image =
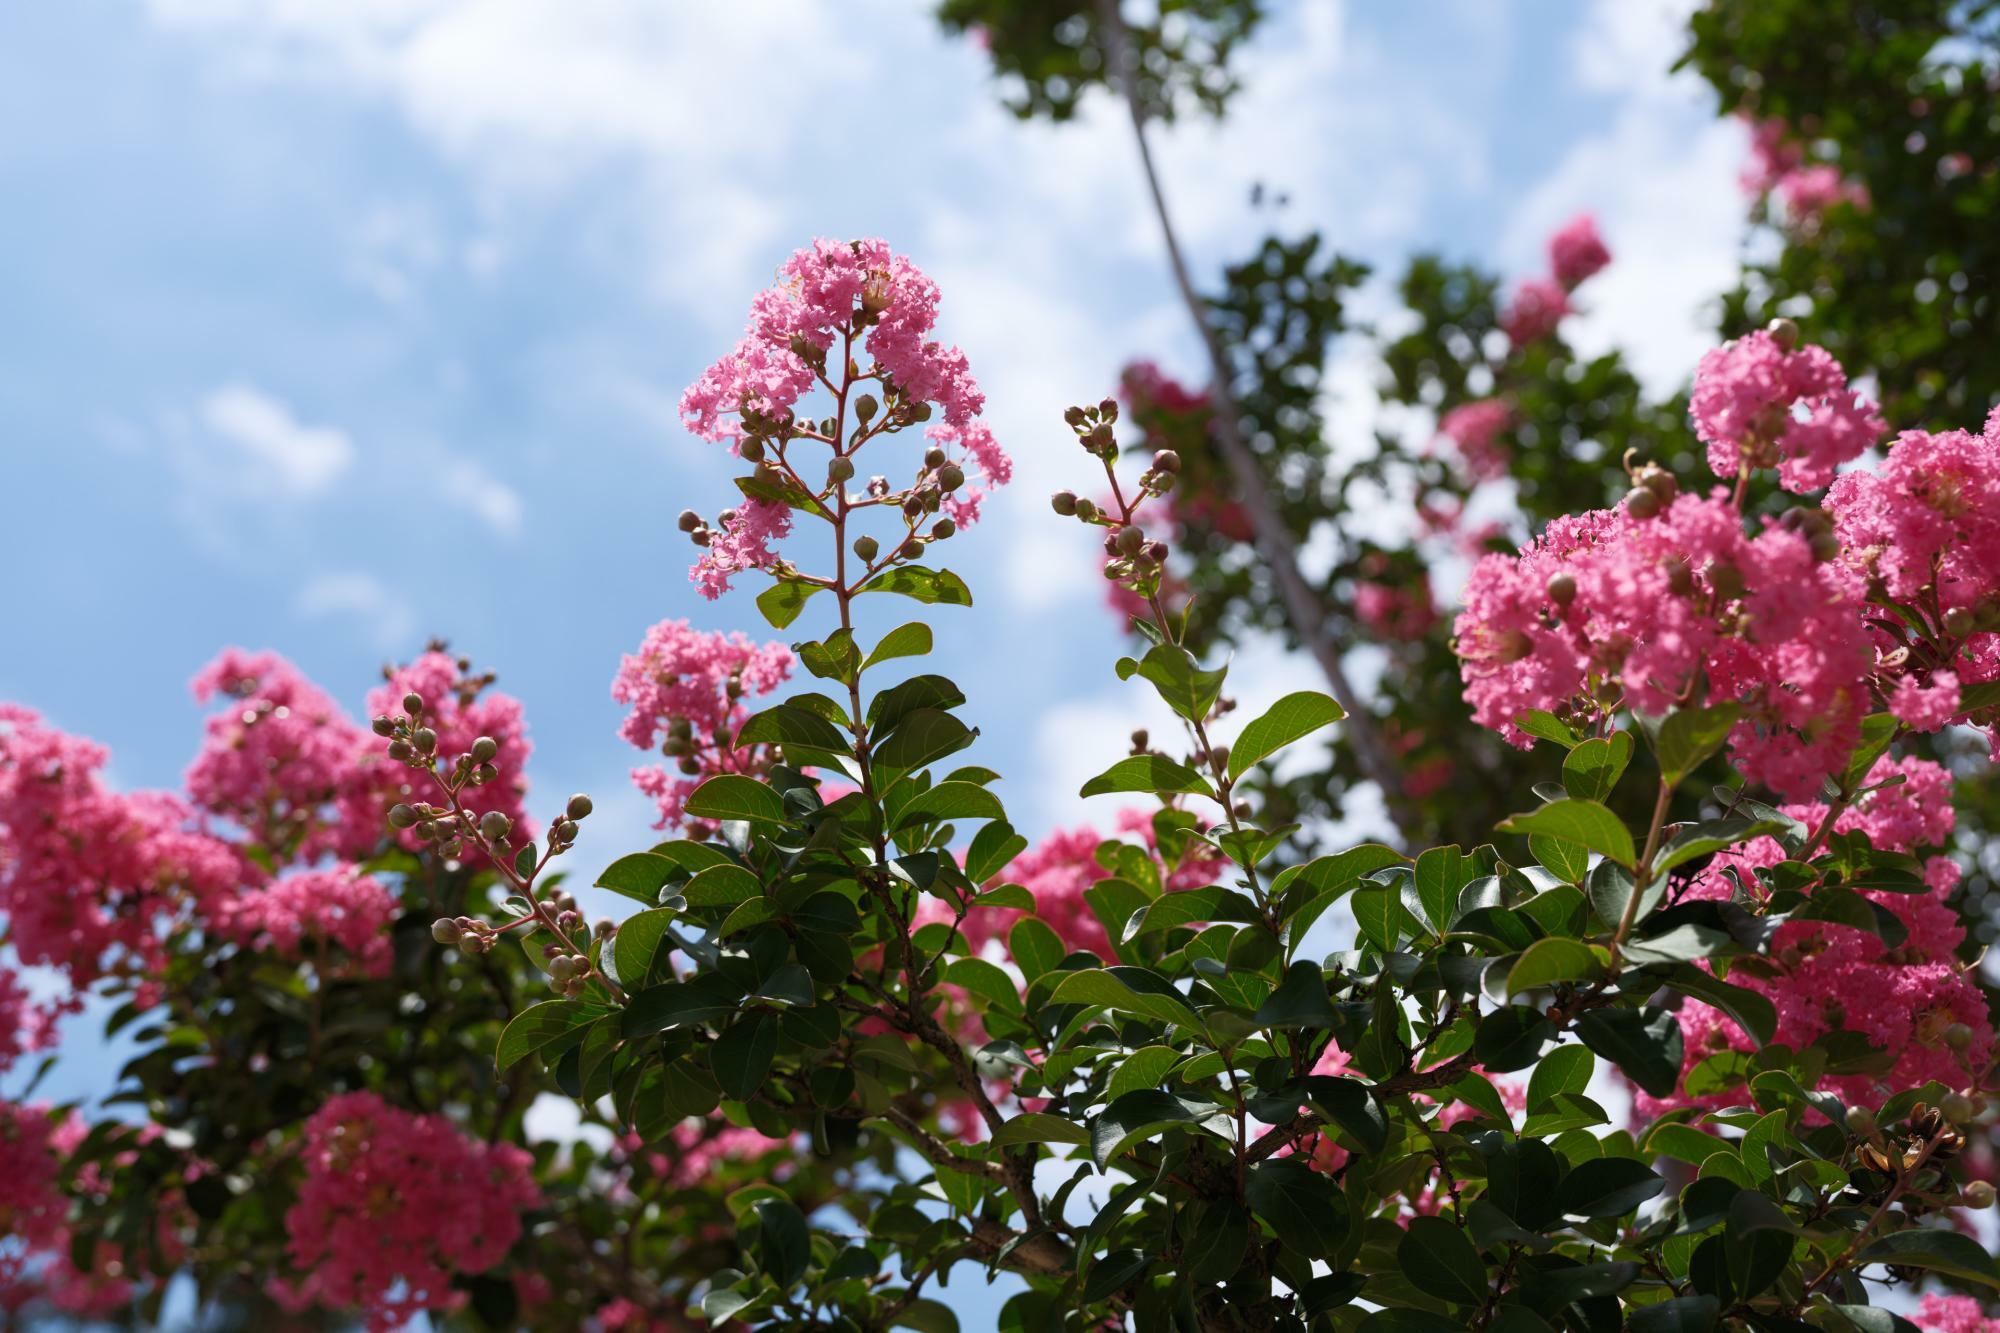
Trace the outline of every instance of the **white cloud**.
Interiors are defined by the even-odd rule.
[[[522,497],[514,487],[492,474],[483,464],[467,456],[447,454],[430,470],[443,500],[472,514],[501,536],[512,537],[519,534],[525,509]]]
[[[416,626],[416,612],[407,599],[370,574],[348,571],[316,575],[300,591],[294,603],[295,612],[304,619],[349,618],[365,626],[375,647],[384,652],[408,651]]]
[[[347,434],[335,428],[302,424],[284,402],[252,386],[236,382],[214,390],[201,402],[200,419],[214,441],[235,451],[237,462],[254,469],[286,493],[308,497],[324,491],[354,462],[354,447]]]

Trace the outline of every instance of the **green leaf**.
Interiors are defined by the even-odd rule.
[[[788,1289],[803,1277],[811,1257],[810,1233],[804,1215],[787,1199],[762,1199],[754,1206],[759,1224],[756,1251],[760,1267],[783,1289]]]
[[[850,629],[836,629],[825,641],[798,643],[792,646],[802,664],[816,677],[850,685],[858,676],[861,665],[861,654]]]
[[[875,751],[875,761],[879,771],[898,774],[914,772],[969,745],[978,733],[951,714],[938,709],[918,708],[901,718],[886,740],[880,742]]]
[[[1144,935],[1215,919],[1215,910],[1229,892],[1218,885],[1166,893],[1132,916],[1128,922],[1124,938],[1128,941]]]
[[[1011,1013],[1020,1013],[1022,1008],[1018,992],[1011,977],[994,963],[978,957],[965,957],[952,960],[942,972],[943,980],[962,987]]]
[[[921,565],[904,565],[885,570],[859,589],[859,593],[882,592],[897,593],[928,605],[934,604],[969,606],[973,604],[969,589],[963,580],[949,570],[937,570]]]
[[[1628,1333],[1708,1333],[1715,1328],[1720,1312],[1720,1302],[1711,1294],[1678,1297],[1631,1311],[1627,1326]]]
[[[782,798],[776,790],[750,777],[734,774],[725,774],[708,778],[690,794],[684,807],[687,814],[700,818],[722,821],[737,820],[782,824],[787,822]]]
[[[1151,683],[1162,700],[1181,717],[1197,724],[1205,721],[1219,696],[1227,669],[1204,670],[1187,650],[1177,645],[1163,643],[1153,647],[1140,660],[1122,659],[1117,667],[1120,678],[1129,678],[1135,674]]]
[[[1590,947],[1577,940],[1551,936],[1537,941],[1519,956],[1508,971],[1506,985],[1509,998],[1523,991],[1558,983],[1591,980],[1602,973],[1602,966]]]
[[[1900,723],[1892,714],[1878,713],[1862,718],[1861,737],[1841,776],[1841,789],[1851,792],[1862,786],[1879,758],[1885,753],[1900,727]]]
[[[1352,909],[1362,935],[1384,953],[1394,952],[1397,941],[1408,931],[1409,916],[1396,889],[1385,885],[1360,889],[1353,895]]]
[[[1488,1294],[1487,1272],[1476,1247],[1461,1227],[1441,1217],[1420,1215],[1411,1218],[1397,1248],[1397,1260],[1404,1274],[1417,1289],[1458,1305],[1482,1304]]]
[[[1328,993],[1324,976],[1318,964],[1304,960],[1292,963],[1283,981],[1257,1011],[1254,1021],[1259,1027],[1274,1027],[1324,1029],[1335,1027],[1339,1017]]]
[[[802,612],[807,601],[823,589],[819,585],[790,581],[779,581],[759,594],[755,600],[758,608],[774,628],[783,629],[795,621]]]
[[[532,1005],[515,1016],[503,1031],[496,1050],[496,1067],[502,1073],[528,1055],[539,1051],[547,1060],[581,1039],[589,1023],[609,1012],[604,1006],[571,1000],[551,1000]]]
[[[1564,1215],[1588,1218],[1620,1217],[1664,1191],[1666,1182],[1641,1160],[1622,1157],[1598,1157],[1576,1163],[1562,1180],[1557,1191],[1557,1209]]]
[[[1940,1228],[1916,1227],[1878,1237],[1863,1248],[1856,1257],[1857,1264],[1881,1263],[1923,1269],[1961,1280],[1973,1282],[2000,1289],[2000,1267],[1976,1240],[1958,1232]]]
[[[1105,969],[1084,969],[1066,974],[1051,993],[1051,1003],[1094,1005],[1135,1014],[1164,1023],[1178,1024],[1200,1028],[1200,1020],[1185,998],[1168,981],[1145,969],[1134,967],[1114,967]]]
[[[690,907],[729,906],[759,897],[762,892],[762,885],[751,871],[734,863],[725,862],[699,871],[682,887],[682,895]]]
[[[620,857],[609,865],[595,881],[597,885],[650,906],[657,904],[660,889],[672,878],[684,872],[672,859],[650,852],[639,852]]]
[[[718,1037],[711,1050],[711,1065],[721,1090],[735,1101],[749,1101],[754,1097],[768,1075],[775,1055],[779,1036],[778,1016],[765,1010],[748,1014],[737,1020]]]
[[[677,914],[670,910],[657,909],[635,913],[620,924],[612,946],[615,966],[622,986],[631,989],[642,987],[649,981],[661,940],[665,937]]]
[[[1413,886],[1425,918],[1436,931],[1444,931],[1456,909],[1459,891],[1470,876],[1466,873],[1463,853],[1457,845],[1427,849],[1418,856],[1413,869]]]
[[[1669,715],[1660,725],[1654,745],[1664,781],[1668,786],[1676,786],[1722,746],[1741,711],[1735,703],[1723,703],[1707,708],[1682,708]]]
[[[964,873],[974,884],[983,883],[999,873],[1029,846],[1028,839],[1018,834],[1011,825],[1003,821],[995,821],[980,829],[974,836],[964,859]]]
[[[1566,1045],[1550,1051],[1539,1062],[1530,1078],[1525,1103],[1531,1107],[1558,1093],[1581,1093],[1585,1091],[1595,1068],[1595,1058],[1586,1046]]]
[[[1542,739],[1550,740],[1567,748],[1573,748],[1583,740],[1583,736],[1547,710],[1531,709],[1524,711],[1515,717],[1513,725],[1523,733]]]
[[[778,743],[839,756],[850,755],[853,749],[852,739],[824,717],[791,703],[781,703],[747,718],[737,733],[735,743],[738,747],[759,743]]]
[[[1207,780],[1193,770],[1155,754],[1128,756],[1082,786],[1080,794],[1085,797],[1110,793],[1131,792],[1162,794],[1194,794],[1214,798],[1214,790]]]
[[[1565,759],[1562,768],[1564,787],[1572,798],[1601,802],[1609,797],[1629,763],[1633,746],[1631,733],[1619,730],[1607,738],[1590,738],[1576,745]]]
[[[899,830],[920,824],[966,819],[994,820],[1005,818],[1005,810],[997,796],[984,787],[971,782],[947,780],[939,783],[912,799],[898,814],[895,827]]]
[[[1259,1161],[1245,1175],[1244,1198],[1255,1215],[1270,1227],[1286,1247],[1310,1259],[1329,1259],[1348,1234],[1349,1216],[1345,1197],[1329,1178],[1311,1169],[1294,1157]]]
[[[1668,979],[1668,985],[1723,1012],[1731,1018],[1760,1046],[1768,1045],[1774,1038],[1777,1017],[1772,1002],[1760,993],[1720,980],[1700,968],[1684,964],[1675,969]]]
[[[885,661],[906,657],[927,655],[933,649],[933,636],[931,628],[923,622],[909,622],[891,631],[880,640],[863,663],[864,670]]]
[[[1578,1037],[1596,1054],[1613,1062],[1640,1087],[1655,1097],[1671,1096],[1679,1080],[1684,1048],[1681,1027],[1673,1012],[1656,1008],[1641,1009],[1592,1009],[1579,1016],[1575,1024]]]
[[[1081,1126],[1063,1117],[1045,1113],[1021,1113],[1004,1122],[991,1141],[996,1147],[1027,1143],[1060,1143],[1084,1146],[1091,1141],[1089,1133]]]
[[[1232,782],[1253,765],[1290,744],[1344,717],[1346,713],[1334,699],[1314,691],[1300,691],[1282,697],[1264,713],[1244,727],[1231,748],[1227,771]]]
[[[1657,877],[1688,861],[1723,850],[1756,837],[1781,832],[1786,826],[1782,822],[1735,817],[1692,825],[1676,833],[1660,850],[1654,861],[1653,872]]]
[[[1069,951],[1055,931],[1039,919],[1028,917],[1017,921],[1009,931],[1008,939],[1009,953],[1030,983],[1056,970]]]
[[[1151,1138],[1167,1129],[1194,1124],[1215,1110],[1203,1103],[1193,1102],[1156,1089],[1128,1092],[1113,1101],[1089,1124],[1093,1158],[1102,1170],[1134,1144]]]
[[[1144,1047],[1134,1051],[1119,1062],[1106,1087],[1105,1098],[1113,1102],[1126,1092],[1159,1087],[1169,1072],[1181,1058],[1180,1052],[1170,1047],[1157,1045]]]
[[[1542,835],[1531,835],[1528,840],[1530,853],[1539,864],[1553,872],[1563,881],[1573,884],[1582,884],[1590,866],[1588,850],[1579,844]],[[1614,866],[1613,862],[1607,861],[1600,864]]]
[[[1499,826],[1502,831],[1531,835],[1538,834],[1576,843],[1628,867],[1636,864],[1636,851],[1629,831],[1613,812],[1597,802],[1566,798],[1549,803],[1537,810],[1514,816]]]

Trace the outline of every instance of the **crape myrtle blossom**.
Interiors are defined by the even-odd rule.
[[[1522,282],[1500,316],[1501,327],[1515,348],[1522,348],[1546,338],[1556,330],[1562,318],[1572,312],[1567,290],[1553,278],[1535,277]]]
[[[1475,482],[1495,480],[1506,475],[1512,452],[1500,437],[1510,424],[1513,416],[1513,406],[1502,398],[1484,398],[1461,404],[1445,413],[1438,424],[1438,439],[1451,441],[1469,478]]]
[[[498,746],[491,762],[499,772],[499,780],[465,788],[460,801],[475,817],[494,810],[508,818],[515,831],[515,845],[533,841],[524,806],[526,787],[525,770],[533,751],[520,701],[491,687],[491,675],[472,675],[469,662],[432,648],[407,665],[387,672],[384,683],[367,694],[368,713],[377,719],[401,713],[404,696],[414,693],[425,701],[424,724],[437,734],[436,754],[451,755],[467,752],[480,737],[491,738]],[[417,830],[411,827],[399,834],[405,848],[415,851],[423,846]],[[434,793],[427,790],[414,793],[425,799]],[[408,781],[399,770],[398,780]]]
[[[1623,705],[1655,715],[1687,702],[1736,701],[1744,711],[1731,736],[1733,752],[1746,774],[1789,796],[1808,796],[1858,738],[1872,656],[1859,618],[1859,581],[1837,564],[1821,561],[1802,530],[1773,524],[1752,537],[1727,499],[1683,494],[1661,501],[1672,480],[1654,477],[1649,502],[1559,519],[1518,556],[1489,555],[1474,568],[1455,627],[1455,644],[1475,719],[1521,746],[1530,742],[1513,724],[1523,711],[1537,709],[1584,721]]]
[[[339,975],[387,976],[393,958],[388,931],[401,909],[396,895],[379,880],[349,865],[298,871],[230,901],[220,912],[219,928],[248,947],[266,950],[288,960],[308,960]]]
[[[71,1255],[77,1250],[69,1221],[69,1201],[61,1186],[62,1162],[84,1133],[83,1122],[72,1113],[57,1114],[47,1107],[0,1100],[0,1309],[16,1316],[25,1309],[44,1310],[82,1320],[105,1319],[132,1300],[133,1286],[119,1275],[117,1260],[98,1247],[105,1260],[102,1271],[78,1270]]]
[[[31,710],[0,703],[0,909],[6,915],[10,942],[23,963],[59,967],[76,990],[112,975],[137,984],[142,999],[157,996],[152,982],[165,968],[166,946],[162,925],[204,918],[262,875],[232,845],[202,830],[192,809],[175,796],[162,792],[118,793],[105,788],[100,775],[109,755],[102,746],[49,727]]]
[[[359,859],[382,840],[387,770],[375,757],[376,746],[366,730],[351,721],[332,699],[278,654],[230,648],[206,665],[191,684],[197,702],[221,704],[206,722],[203,745],[185,776],[189,798],[199,809],[237,824],[261,845],[304,863],[327,854]]]
[[[1916,1326],[1926,1333],[2000,1333],[2000,1318],[1989,1317],[1976,1299],[1968,1296],[1932,1292],[1924,1295],[1917,1310],[1911,1317]]]
[[[54,1045],[57,1038],[56,1021],[67,1006],[36,1002],[17,974],[0,966],[0,1073],[5,1073],[22,1056]]]
[[[1859,891],[1896,917],[1907,937],[1893,947],[1873,932],[1830,922],[1792,921],[1781,926],[1772,945],[1773,970],[1732,969],[1729,980],[1766,996],[1778,1016],[1774,1041],[1800,1051],[1830,1031],[1856,1031],[1894,1064],[1886,1069],[1824,1078],[1821,1083],[1851,1104],[1878,1106],[1890,1093],[1937,1079],[1952,1087],[1966,1086],[1993,1059],[1995,1038],[1982,992],[1956,953],[1965,936],[1958,914],[1943,901],[1961,877],[1959,867],[1947,856],[1933,855],[1921,862],[1928,892]],[[1929,760],[1884,758],[1868,774],[1869,791],[1833,819],[1832,833],[1864,835],[1877,850],[1910,853],[1948,841],[1955,822],[1950,774]],[[1757,873],[1786,860],[1786,849],[1774,839],[1764,838],[1716,857],[1690,884],[1685,896],[1696,899],[1762,898],[1768,891]],[[1686,1072],[1721,1051],[1755,1052],[1757,1044],[1721,1011],[1691,999],[1680,1010]],[[1693,1099],[1682,1092],[1666,1098],[1638,1097],[1638,1108],[1646,1116],[1687,1105],[1718,1106],[1748,1101],[1748,1089],[1738,1088]],[[1784,811],[1810,830],[1821,827],[1829,807],[1811,802],[1784,806]]]
[[[453,1285],[454,1274],[479,1274],[499,1264],[522,1231],[520,1212],[539,1203],[531,1156],[519,1147],[470,1140],[445,1116],[409,1114],[371,1093],[346,1093],[328,1100],[306,1123],[299,1153],[305,1176],[285,1217],[289,1255],[300,1276],[271,1282],[271,1296],[288,1308],[360,1309],[372,1333],[398,1328],[425,1311],[452,1311],[466,1303],[466,1293]]]
[[[1872,200],[1864,184],[1847,179],[1835,164],[1807,163],[1805,150],[1784,120],[1773,117],[1750,121],[1750,154],[1739,174],[1739,185],[1755,200],[1775,193],[1783,204],[1787,220],[1799,227],[1812,228],[1829,208],[1842,203],[1863,211],[1871,207]]]
[[[1855,459],[1881,436],[1886,427],[1880,416],[1850,389],[1840,364],[1820,346],[1797,346],[1796,330],[1782,323],[1773,331],[1757,330],[1704,354],[1697,368],[1690,409],[1698,437],[1706,443],[1709,464],[1717,475],[1733,481],[1748,470],[1775,466],[1783,488],[1800,493],[1826,488],[1839,465]]]
[[[1587,213],[1577,216],[1554,233],[1548,242],[1551,271],[1558,284],[1567,290],[1572,290],[1608,266],[1611,260],[1610,252],[1600,237],[1594,216]]]
[[[1390,583],[1364,579],[1355,581],[1353,597],[1356,618],[1371,636],[1383,641],[1414,641],[1422,638],[1437,620],[1437,612],[1427,575],[1420,572],[1406,583]]]
[[[790,650],[776,642],[759,645],[740,632],[703,632],[678,619],[662,621],[648,630],[637,653],[624,655],[611,689],[612,699],[630,709],[619,730],[624,739],[642,750],[660,748],[676,762],[676,773],[657,765],[632,770],[633,782],[657,804],[660,829],[679,829],[687,823],[683,811],[686,799],[703,780],[719,773],[756,773],[768,759],[765,746],[736,747],[734,736],[753,711],[744,701],[770,694],[788,679],[794,660]]]
[[[734,350],[710,367],[682,396],[679,409],[686,427],[700,438],[723,443],[758,468],[765,485],[817,495],[845,486],[855,469],[846,459],[866,437],[928,422],[925,476],[934,481],[947,476],[940,511],[958,528],[976,521],[984,495],[1011,480],[1011,462],[980,417],[985,402],[962,351],[931,338],[941,300],[937,286],[912,263],[877,238],[849,243],[821,239],[798,251],[780,267],[780,283],[754,298],[745,335]],[[717,598],[746,570],[780,568],[781,559],[773,545],[791,532],[791,508],[768,493],[753,494],[710,527],[691,514],[681,524],[706,551],[690,573],[704,597]],[[859,432],[850,440],[831,440],[803,411],[803,399],[820,387],[854,410]],[[832,447],[837,468],[808,479],[797,470],[785,447],[802,438]],[[869,485],[868,504],[897,498],[885,479]]]

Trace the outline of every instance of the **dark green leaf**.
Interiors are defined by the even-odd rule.
[[[766,1010],[744,1015],[724,1031],[711,1050],[711,1064],[718,1083],[724,1093],[734,1100],[747,1101],[754,1097],[768,1075],[775,1055],[779,1035],[778,1016]]]
[[[1261,1027],[1308,1028],[1331,1028],[1336,1024],[1338,1016],[1327,990],[1325,979],[1318,964],[1299,960],[1288,969],[1284,980],[1258,1010],[1254,1021]]]
[[[1616,1217],[1629,1213],[1664,1190],[1665,1182],[1644,1162],[1626,1157],[1598,1157],[1576,1163],[1558,1186],[1557,1207],[1562,1214],[1587,1218]]]
[[[1609,797],[1629,763],[1632,750],[1631,733],[1619,730],[1607,738],[1593,738],[1582,741],[1572,749],[1563,764],[1563,783],[1570,796],[1581,800],[1602,801]]]
[[[1542,835],[1576,843],[1626,866],[1635,865],[1636,853],[1630,833],[1614,813],[1599,803],[1566,798],[1549,803],[1537,810],[1513,816],[1499,827],[1504,831],[1527,835]]]
[[[1680,1025],[1673,1012],[1656,1008],[1640,1009],[1593,1009],[1579,1016],[1575,1025],[1579,1038],[1600,1057],[1610,1060],[1645,1091],[1656,1097],[1671,1096],[1679,1080],[1684,1048]]]
[[[1489,1295],[1486,1269],[1474,1244],[1461,1227],[1439,1216],[1418,1215],[1410,1218],[1407,1227],[1397,1246],[1397,1260],[1404,1274],[1417,1289],[1458,1305],[1477,1305]]]
[[[1977,1240],[1958,1232],[1940,1228],[1917,1227],[1881,1236],[1867,1244],[1856,1257],[1858,1264],[1879,1263],[1924,1269],[1964,1281],[1975,1282],[1991,1288],[2000,1288],[2000,1267]]]
[[[1734,703],[1724,703],[1708,708],[1684,708],[1676,710],[1661,723],[1655,744],[1664,782],[1675,787],[1721,747],[1741,710]]]
[[[868,655],[863,665],[864,670],[881,662],[905,657],[926,655],[932,651],[933,635],[929,626],[922,622],[910,622],[890,631]]]
[[[820,586],[793,581],[779,581],[759,594],[755,603],[773,628],[784,629],[796,620],[811,597],[822,590]]]
[[[1346,1199],[1332,1181],[1294,1158],[1265,1159],[1250,1168],[1244,1180],[1244,1196],[1254,1214],[1269,1226],[1286,1247],[1310,1259],[1329,1259],[1346,1235],[1349,1226]]]
[[[860,593],[883,592],[897,593],[925,604],[968,606],[973,604],[969,588],[957,575],[948,570],[936,570],[920,565],[906,565],[885,570],[859,589]]]
[[[783,1289],[788,1289],[803,1277],[811,1257],[810,1233],[804,1215],[787,1199],[764,1199],[757,1202],[755,1209],[759,1224],[756,1250],[761,1268]]]
[[[1254,764],[1285,746],[1345,717],[1344,709],[1332,698],[1314,691],[1301,691],[1284,696],[1262,715],[1245,726],[1231,748],[1227,771],[1232,782]]]
[[[782,824],[787,821],[781,794],[769,786],[750,777],[733,774],[724,774],[707,779],[690,794],[685,804],[686,813],[694,817],[721,821],[734,820]]]

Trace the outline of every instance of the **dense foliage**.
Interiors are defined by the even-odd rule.
[[[618,667],[612,688],[667,840],[614,859],[594,888],[629,900],[621,920],[587,920],[562,867],[592,826],[587,795],[531,819],[523,710],[442,644],[386,675],[359,721],[275,654],[226,651],[193,682],[210,715],[181,794],[116,791],[103,748],[0,705],[0,910],[14,958],[63,976],[52,999],[0,970],[0,1069],[29,1063],[86,993],[118,1001],[109,1026],[134,1052],[99,1120],[22,1097],[0,1104],[0,1303],[27,1316],[151,1322],[175,1274],[193,1279],[215,1324],[397,1328],[418,1311],[466,1328],[954,1330],[945,1285],[1010,1274],[1005,1329],[1890,1329],[1920,1326],[1949,1333],[1990,1327],[1996,1036],[1976,931],[2000,693],[2000,419],[1977,347],[1915,348],[1853,309],[1738,296],[1684,396],[1651,402],[1619,358],[1575,355],[1561,323],[1612,255],[1587,218],[1551,238],[1547,275],[1514,286],[1428,256],[1411,263],[1394,335],[1349,326],[1348,299],[1367,272],[1310,238],[1271,238],[1199,308],[1218,366],[1202,388],[1135,360],[1118,393],[1067,412],[1076,476],[1052,508],[1102,544],[1086,566],[1135,636],[1114,672],[1177,718],[1175,735],[1137,735],[1082,791],[1128,799],[1115,831],[1016,832],[953,682],[922,668],[939,632],[977,635],[974,588],[943,559],[1012,471],[937,286],[883,241],[814,241],[752,302],[746,335],[682,396],[685,424],[742,464],[727,508],[681,514],[704,596],[748,598],[789,644],[662,621]],[[1824,246],[1863,208],[1934,208],[1861,167],[1890,112],[1838,120],[1803,89],[1937,78],[1936,34],[1983,34],[1985,6],[1867,21],[1916,35],[1817,74],[1781,50],[1783,32],[1847,51],[1808,6],[1718,3],[1695,19],[1695,63],[1786,123],[1824,126],[1809,155],[1760,128],[1753,164],[1786,229],[1782,257],[1744,290],[1861,279]],[[1119,64],[1102,54],[1115,8],[946,3],[947,25],[980,28],[1020,112],[1067,118],[1093,84],[1129,87],[1137,126],[1190,104],[1220,115],[1255,5],[1162,5]],[[1361,718],[1315,687],[1245,710],[1230,695],[1228,647],[1273,632],[1299,646],[1335,639],[1387,664]],[[1338,338],[1366,341],[1402,428],[1361,443],[1327,438],[1323,373]],[[1371,782],[1347,740],[1364,725],[1397,757],[1382,841],[1329,832]],[[1304,624],[1259,554],[1273,541],[1334,553],[1305,571],[1324,618]],[[1255,460],[1257,505],[1224,455],[1232,438]],[[880,634],[861,628],[885,604],[918,617]],[[1968,234],[1950,262],[1976,274],[1982,238]],[[575,1133],[528,1133],[561,1106]]]

